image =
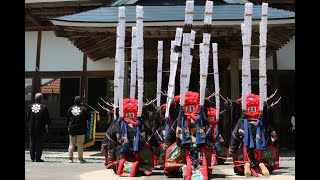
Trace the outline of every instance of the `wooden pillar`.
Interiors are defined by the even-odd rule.
[[[124,67],[125,65],[124,70],[124,92],[123,97],[125,98],[129,98],[130,94],[129,96],[129,88],[130,90],[129,84],[130,86],[129,77],[130,74],[129,69],[129,65],[131,58],[130,54],[130,50],[131,49],[127,48],[125,50],[125,60]]]
[[[222,96],[224,97],[228,97],[228,71],[226,67],[223,71],[222,84],[222,94],[223,92]]]
[[[87,98],[87,91],[88,93],[87,88],[88,87],[87,84],[88,79],[87,72],[87,56],[84,52],[83,54],[83,66],[81,78],[80,94],[80,95],[84,100],[86,103],[88,99]]]
[[[231,99],[234,100],[238,99],[240,97],[239,82],[240,82],[239,75],[239,51],[234,49],[233,49],[231,53],[230,66],[231,91]]]
[[[222,87],[221,92],[222,90],[222,96],[226,98],[227,96],[228,98],[228,68],[227,70],[228,66],[226,65],[221,66],[223,67],[222,72]],[[227,63],[223,63],[221,64],[225,64]]]
[[[33,94],[36,94],[37,93],[41,91],[40,73],[39,70],[40,72],[40,62],[41,48],[42,34],[42,30],[39,30],[38,32],[37,43],[36,60],[36,64],[34,76],[33,81]],[[34,95],[32,97],[33,101],[34,99]]]

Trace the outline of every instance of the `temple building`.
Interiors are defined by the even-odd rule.
[[[25,43],[25,70],[26,106],[32,102],[34,94],[40,91],[44,93],[52,119],[54,129],[52,133],[63,134],[64,117],[68,107],[73,104],[73,96],[80,95],[85,98],[87,103],[101,113],[101,120],[98,124],[99,131],[105,131],[105,112],[96,104],[102,102],[100,97],[110,102],[113,102],[113,83],[116,42],[116,28],[118,21],[118,6],[126,6],[125,77],[124,97],[128,97],[130,84],[131,34],[132,26],[136,25],[136,5],[144,6],[144,89],[144,97],[150,100],[156,98],[157,46],[158,40],[162,40],[164,53],[162,89],[166,92],[169,76],[170,41],[174,40],[176,27],[183,27],[185,12],[185,0],[91,0],[46,2],[38,0],[25,0],[26,20]],[[278,88],[278,93],[274,99],[282,98],[274,112],[274,120],[283,146],[290,148],[292,143],[288,134],[291,130],[290,119],[295,107],[295,22],[294,1],[271,0],[269,4],[268,13],[267,58],[268,97]],[[211,33],[211,43],[218,42],[218,54],[221,95],[236,100],[241,96],[241,76],[242,42],[240,25],[244,19],[244,5],[248,0],[214,0]],[[195,0],[194,5],[194,12],[192,29],[196,31],[195,45],[189,90],[198,91],[199,87],[199,44],[202,40],[204,11],[206,0]],[[261,19],[261,1],[253,1],[251,63],[252,93],[259,93],[259,76],[258,72],[259,64],[259,23]],[[207,92],[211,94],[214,90],[213,74],[208,76]],[[209,72],[213,73],[212,62],[212,53],[210,53],[209,66]],[[179,75],[177,74],[175,92],[179,92]],[[162,97],[162,103],[165,103],[165,97]]]

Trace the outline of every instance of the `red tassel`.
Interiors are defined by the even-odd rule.
[[[185,150],[187,165],[187,170],[185,180],[191,180],[192,171],[191,158],[188,150],[186,148]]]
[[[204,150],[204,147],[201,148],[202,156],[202,170],[203,180],[208,180],[208,169],[207,162]]]
[[[132,166],[132,168],[131,166],[132,170],[130,174],[131,177],[135,177],[136,173],[136,169],[139,163],[138,161],[135,161]]]
[[[126,159],[121,159],[119,163],[117,171],[117,175],[121,175],[124,163],[125,163]]]
[[[256,171],[252,168],[250,168],[251,172],[253,176],[258,177],[258,175]]]

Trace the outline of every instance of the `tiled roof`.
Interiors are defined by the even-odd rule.
[[[55,18],[51,18],[51,20],[55,20],[72,22],[107,23],[114,23],[118,22],[118,7],[101,7],[94,10],[79,13]],[[144,22],[157,22],[180,21],[184,21],[185,11],[185,6],[144,6]],[[222,5],[213,5],[213,21],[220,21],[243,20],[244,18],[244,10],[245,6],[242,4],[226,4]],[[295,14],[294,12],[268,7],[268,20],[277,19],[282,19],[295,18]],[[136,22],[136,6],[126,6],[126,22]],[[205,6],[194,6],[194,21],[203,21],[204,15],[204,10]],[[261,5],[253,5],[253,13],[252,20],[261,20]]]
[[[59,94],[60,92],[60,79],[56,79],[54,80],[49,82],[41,87],[41,93],[46,94]]]
[[[151,6],[177,6],[181,5],[185,6],[186,4],[186,0],[140,0],[135,3],[134,4],[134,5]],[[207,0],[194,0],[193,4],[196,5],[205,5]],[[223,3],[223,4],[227,4],[222,0],[211,0],[215,5]],[[127,2],[126,4],[128,4]]]
[[[223,0],[224,2],[229,3],[235,3],[244,4],[248,2],[248,0]]]
[[[110,5],[113,6],[118,6],[126,4],[133,4],[137,2],[137,0],[116,0]]]

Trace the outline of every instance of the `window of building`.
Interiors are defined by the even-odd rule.
[[[74,97],[76,96],[80,96],[80,78],[61,78],[60,81],[60,115],[61,117],[65,117],[68,110],[74,103]]]
[[[106,98],[108,102],[112,102],[113,104],[114,98],[114,80],[112,79],[108,79],[107,82],[107,92],[108,96]]]
[[[25,78],[25,101],[31,101],[32,99],[32,90],[33,88],[32,83],[32,79],[30,78]]]
[[[47,105],[49,111],[50,117],[59,117],[60,107],[59,98],[60,100],[60,78],[41,78],[41,92],[43,95],[43,103]]]
[[[74,104],[74,97],[78,95],[80,95],[80,78],[41,78],[41,92],[43,95],[43,103],[47,105],[49,111],[50,117],[51,118],[65,117],[68,108]]]
[[[98,111],[99,111],[100,117],[100,121],[97,121],[96,127],[96,131],[99,132],[104,132],[106,131],[108,126],[107,117],[107,111],[100,107],[99,104],[109,109],[110,110],[112,110],[112,107],[108,106],[107,104],[103,102],[103,100],[113,104],[114,99],[113,98],[113,81],[106,77],[90,77],[88,78],[87,97],[87,102],[89,106],[90,104],[89,111],[93,111],[92,107],[93,108]]]
[[[30,106],[28,105],[32,103],[32,92],[33,94],[32,90],[33,90],[32,78],[25,78],[25,109],[26,111],[28,106]]]

